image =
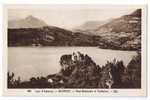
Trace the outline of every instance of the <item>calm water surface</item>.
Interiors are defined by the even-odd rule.
[[[70,54],[74,52],[80,51],[81,53],[88,54],[96,63],[97,64],[101,66],[105,64],[106,64],[107,61],[113,61],[114,57],[115,58],[118,60],[123,60],[125,66],[126,65],[127,65],[132,58],[132,57],[137,55],[135,51],[124,51],[112,50],[100,49],[96,47],[46,47],[42,48],[38,47],[9,47],[8,50],[8,69],[10,72],[14,72],[16,77],[20,76],[21,78],[21,80],[28,80],[32,77],[42,76],[46,76],[50,74],[58,73],[61,67],[59,64],[60,57],[64,54]]]

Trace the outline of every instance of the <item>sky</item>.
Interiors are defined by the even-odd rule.
[[[55,26],[67,29],[71,29],[81,25],[86,22],[89,21],[103,21],[108,20],[113,18],[117,18],[123,15],[129,14],[133,12],[133,11],[137,9],[138,8],[128,7],[103,7],[95,6],[97,7],[85,6],[61,6],[43,7],[29,7],[24,6],[20,7],[13,7],[8,9],[8,20],[15,20],[22,19],[30,15],[31,15],[40,19],[44,21],[49,25],[54,26]]]

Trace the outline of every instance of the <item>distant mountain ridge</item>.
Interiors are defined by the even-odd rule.
[[[108,49],[123,50],[140,50],[141,48],[141,13],[142,13],[141,9],[137,9],[137,10],[130,14],[122,16],[118,18],[114,19],[109,22],[104,24],[99,27],[95,29],[92,29],[95,27],[92,27],[89,32],[85,27],[86,31],[78,31],[76,32],[52,26],[44,26],[47,24],[42,24],[38,25],[38,24],[34,26],[35,23],[31,23],[33,24],[32,28],[30,25],[32,24],[25,24],[24,28],[18,27],[20,28],[8,28],[8,46],[97,46],[100,48]],[[25,19],[27,21],[26,23],[32,22],[34,18],[35,22],[41,23],[44,21],[36,21],[37,19],[31,16],[31,17],[24,18],[23,23]]]
[[[83,24],[79,26],[74,28],[73,31],[76,32],[81,32],[86,34],[90,34],[88,35],[92,34],[96,35],[98,34],[94,34],[93,30],[95,30],[101,26],[111,21],[113,19],[108,19],[110,20],[100,21],[88,21]]]
[[[80,27],[74,28],[79,32],[89,33],[88,32],[92,35],[92,34],[97,35],[99,35],[112,32],[112,33],[127,32],[136,32],[141,33],[141,12],[142,14],[141,9],[139,9],[135,10],[133,13],[126,15],[124,15],[118,18],[112,19],[110,19],[106,21],[89,21],[85,23],[84,24],[79,26]]]
[[[94,30],[95,32],[100,34],[101,33],[117,32],[115,33],[123,32],[127,32],[125,33],[132,32],[138,32],[140,35],[141,31],[141,9],[138,9],[132,13],[128,15],[121,16],[120,18],[117,18],[105,24]]]
[[[79,30],[84,31],[88,31],[96,29],[100,26],[105,24],[107,22],[103,21],[88,21],[83,24],[75,28],[74,27],[74,31],[79,31],[77,30],[81,31]]]
[[[16,20],[12,20],[8,21],[8,28],[13,28],[11,29],[15,28],[17,29],[20,28],[38,28],[46,26],[48,26],[45,22],[37,18],[30,15],[30,16],[27,17],[23,19]]]
[[[97,22],[97,27],[98,28],[94,29],[87,30],[88,27],[84,29],[87,29],[85,30],[77,30],[80,32],[87,33],[91,35],[95,35],[100,36],[102,41],[99,46],[101,47],[99,48],[113,48],[111,49],[118,48],[135,48],[133,49],[137,48],[140,49],[141,47],[141,16],[142,10],[140,9],[138,9],[136,10],[130,14],[121,16],[121,17],[114,19],[102,25],[99,25]]]

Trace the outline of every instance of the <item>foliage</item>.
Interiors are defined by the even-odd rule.
[[[62,67],[59,73],[53,74],[54,75],[49,75],[46,77],[36,77],[38,78],[33,77],[28,81],[21,81],[19,76],[18,80],[15,80],[14,77],[15,76],[13,72],[11,75],[8,71],[8,88],[140,88],[141,86],[141,55],[139,52],[138,54],[135,58],[134,56],[133,58],[127,66],[124,66],[123,61],[118,61],[115,59],[111,62],[108,61],[104,66],[101,66],[101,67],[94,62],[91,57],[89,57],[86,53],[85,55],[79,52],[77,53],[79,54],[77,57],[78,58],[73,60],[72,57],[76,57],[76,56],[70,55],[63,55],[60,60],[60,64]]]

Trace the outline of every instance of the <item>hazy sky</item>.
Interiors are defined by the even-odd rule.
[[[56,6],[56,7],[45,8],[45,9],[39,7],[33,8],[28,9],[28,7],[24,7],[18,8],[8,9],[8,20],[15,20],[24,18],[30,15],[31,15],[38,18],[43,20],[44,21],[49,25],[56,26],[68,29],[70,29],[80,25],[88,21],[101,21],[113,18],[116,18],[126,14],[128,14],[136,10],[136,8],[126,7],[110,7],[106,8],[100,7],[84,7],[76,6],[64,7],[60,7]]]

